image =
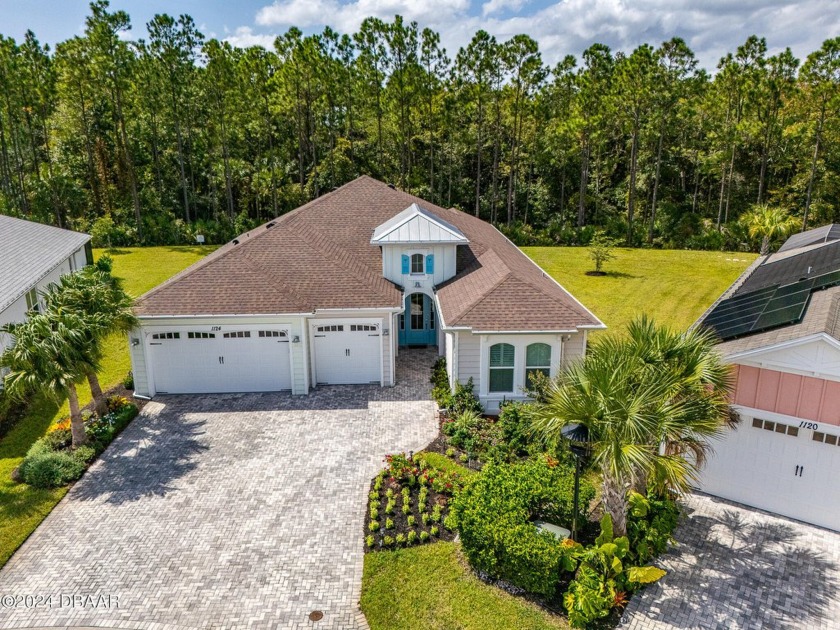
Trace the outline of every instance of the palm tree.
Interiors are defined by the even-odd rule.
[[[76,314],[64,310],[47,314],[32,314],[25,322],[5,325],[0,330],[13,338],[12,344],[0,357],[0,367],[7,367],[9,371],[4,380],[5,389],[13,396],[21,397],[32,391],[42,391],[59,403],[66,395],[70,408],[72,444],[74,448],[86,443],[86,436],[76,387],[88,371],[95,369],[95,362],[89,351],[92,341],[87,324]]]
[[[762,237],[760,255],[769,254],[771,242],[775,240],[786,236],[800,225],[800,221],[781,208],[763,204],[754,206],[752,210],[741,217],[742,224],[746,227],[751,238]]]
[[[97,362],[102,357],[101,345],[107,336],[117,333],[126,333],[136,326],[137,320],[132,311],[133,300],[122,288],[118,280],[106,272],[94,267],[89,267],[79,273],[64,275],[57,284],[51,284],[43,296],[47,314],[53,311],[69,311],[79,316],[85,324],[92,340],[90,352]],[[89,384],[97,413],[101,416],[107,413],[107,404],[95,370],[91,367],[85,374]]]
[[[729,416],[726,401],[729,386],[728,371],[714,351],[712,338],[703,332],[696,331],[680,334],[657,328],[652,321],[643,318],[628,327],[628,335],[607,337],[594,343],[586,357],[570,366],[550,388],[546,401],[534,410],[533,428],[548,438],[557,439],[566,425],[581,424],[587,428],[593,466],[600,472],[602,481],[602,504],[611,517],[618,535],[626,534],[627,494],[630,487],[646,489],[651,480],[658,490],[686,490],[694,478],[708,449],[708,441],[722,431]]]

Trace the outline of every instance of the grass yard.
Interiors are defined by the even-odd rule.
[[[64,495],[68,489],[41,490],[12,482],[10,476],[34,441],[41,437],[55,420],[69,414],[67,403],[59,406],[41,396],[36,396],[25,417],[0,441],[0,567],[4,564]],[[124,286],[131,295],[138,296],[201,258],[214,249],[213,247],[155,247],[114,250],[109,252],[114,261],[113,273],[124,280]],[[126,338],[120,335],[106,341],[105,356],[99,375],[103,390],[121,383],[130,368]],[[87,404],[91,398],[86,383],[79,387],[80,404]],[[105,250],[94,250],[97,259]]]
[[[732,253],[678,250],[615,249],[616,258],[606,263],[604,269],[608,275],[596,277],[586,275],[594,266],[585,247],[526,247],[522,250],[612,329],[618,329],[639,314],[646,313],[658,322],[683,330],[694,322],[748,266],[757,256],[752,253]]]
[[[422,628],[428,630],[448,630],[454,628],[462,630],[530,630],[567,629],[568,626],[562,618],[550,615],[523,599],[514,597],[492,586],[485,584],[473,575],[459,556],[457,543],[441,542],[404,549],[366,554],[362,590],[361,607],[372,630],[389,630],[395,628]]]

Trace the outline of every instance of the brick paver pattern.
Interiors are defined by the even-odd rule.
[[[669,572],[663,579],[635,596],[626,610],[619,628],[637,630],[706,629],[749,630],[840,630],[840,534],[800,523],[705,495],[695,494],[686,498],[687,516],[675,532],[678,543],[656,562]]]
[[[429,400],[430,367],[436,353],[431,350],[411,350],[399,356],[396,387],[322,386],[305,398],[281,394],[258,394],[164,397],[154,400],[97,461],[0,572],[0,595],[53,596],[55,606],[63,595],[111,596],[111,607],[0,608],[0,628],[88,626],[162,630],[166,628],[362,628],[367,626],[358,608],[363,564],[363,520],[369,483],[388,452],[421,450],[437,433],[434,403]],[[320,621],[309,621],[309,613],[318,609],[325,614]]]

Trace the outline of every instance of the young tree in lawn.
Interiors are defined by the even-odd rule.
[[[92,322],[86,322],[78,315],[67,310],[57,310],[47,313],[33,313],[25,322],[4,325],[0,330],[13,339],[12,345],[0,356],[0,366],[9,370],[4,380],[4,386],[11,395],[21,397],[34,391],[43,392],[58,402],[67,397],[70,409],[72,444],[74,448],[85,443],[86,438],[77,389],[78,385],[89,371],[96,369],[96,362],[90,350],[94,343],[90,330]]]
[[[748,231],[751,238],[761,237],[762,241],[760,251],[761,256],[770,253],[771,243],[775,240],[786,236],[798,227],[800,223],[798,219],[790,215],[782,208],[762,204],[754,206],[751,211],[741,217],[741,221]]]
[[[593,237],[588,248],[589,257],[593,262],[595,266],[594,274],[602,275],[602,269],[603,265],[616,257],[614,249],[617,244],[617,239],[609,237],[602,231],[598,231]]]

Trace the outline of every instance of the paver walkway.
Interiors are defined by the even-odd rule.
[[[307,397],[272,394],[160,397],[146,407],[0,572],[0,628],[51,626],[86,626],[155,629],[174,628],[358,628],[366,625],[358,609],[363,561],[363,520],[368,485],[387,453],[422,449],[437,433],[433,404],[429,399],[429,371],[434,351],[404,352],[397,363],[397,387],[335,386],[320,388]],[[9,596],[52,597],[52,607],[32,606],[34,600],[10,601]],[[321,621],[309,621],[310,611],[323,611]]]
[[[810,526],[705,495],[695,494],[687,499],[689,514],[674,535],[680,543],[656,563],[670,572],[661,581],[634,597],[625,612],[620,628],[638,630],[703,629],[739,630],[744,629],[769,630],[840,630],[840,534]]]

